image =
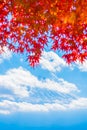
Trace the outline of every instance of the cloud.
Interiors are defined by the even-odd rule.
[[[87,109],[87,98],[81,97],[79,98],[76,99],[78,100],[72,100],[72,102],[68,105],[70,109]]]
[[[65,94],[70,94],[72,92],[78,92],[78,89],[76,85],[72,83],[70,83],[66,81],[63,79],[57,79],[56,81],[52,79],[46,78],[48,79],[43,80],[39,80],[37,77],[30,73],[30,71],[26,70],[21,67],[18,68],[16,70],[16,68],[8,70],[5,75],[0,75],[0,87],[1,89],[5,89],[11,92],[17,96],[21,98],[28,97],[30,92],[32,92],[28,90],[30,89],[31,90],[35,88],[46,89],[51,91],[58,92]]]
[[[55,104],[57,103],[52,104],[46,103],[48,104],[44,103],[46,104],[33,104],[25,102],[14,102],[6,100],[5,100],[1,102],[0,103],[0,113],[1,113],[3,109],[3,115],[5,111],[5,115],[7,111],[7,114],[15,112],[39,112],[46,111],[44,112],[51,110],[63,110],[66,108],[60,104]]]
[[[7,115],[11,113],[9,110],[4,110],[0,109],[0,116],[2,114]]]
[[[12,56],[11,50],[10,52],[7,47],[3,47],[3,49],[4,53],[3,51],[1,55],[0,53],[0,63],[4,62],[2,61],[5,60],[9,60]]]
[[[1,75],[0,76],[0,114],[8,114],[16,112],[39,112],[46,111],[44,112],[53,111],[59,111],[57,110],[65,111],[71,109],[87,109],[87,98],[78,98],[78,97],[73,95],[74,91],[75,93],[79,91],[76,85],[72,83],[70,83],[61,78],[56,77],[56,80],[54,76],[54,79],[46,78],[45,80],[39,79],[35,76],[29,71],[21,67],[17,68],[16,68],[8,70],[5,74]]]
[[[12,95],[8,94],[0,94],[0,99],[2,100],[6,99],[9,100],[14,101],[14,97]]]
[[[76,67],[78,68],[83,72],[87,72],[87,60],[86,60],[82,63],[81,64],[78,60],[76,63]]]
[[[61,104],[56,102],[55,103],[51,103],[37,104],[33,104],[25,102],[15,102],[7,100],[2,100],[4,101],[0,102],[0,113],[3,114],[10,114],[16,112],[40,112],[44,111],[42,112],[55,111],[59,111],[57,110],[64,111],[72,110],[76,109],[74,110],[79,109],[87,109],[87,98],[79,98],[74,100],[73,99],[70,103],[66,104],[62,104],[64,103]]]
[[[67,67],[68,66],[66,62],[55,53],[52,51],[48,52],[43,52],[40,62],[41,67],[44,69],[46,69],[52,72],[60,71],[63,67]]]

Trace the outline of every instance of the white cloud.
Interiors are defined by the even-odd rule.
[[[80,98],[76,99],[78,100],[71,100],[73,101],[69,104],[69,108],[72,109],[87,109],[87,98],[82,97]]]
[[[12,113],[8,110],[1,110],[0,108],[0,116],[2,114],[6,115]]]
[[[55,53],[51,51],[49,52],[43,52],[40,62],[41,67],[44,69],[46,69],[52,72],[60,71],[63,67],[67,67],[68,65],[66,62]]]
[[[40,112],[45,111],[43,112],[54,111],[59,111],[57,110],[64,111],[72,110],[76,109],[74,110],[79,109],[87,109],[87,98],[77,98],[79,99],[72,100],[70,103],[66,104],[61,103],[61,104],[56,102],[51,104],[52,103],[37,104],[33,104],[25,102],[15,102],[7,100],[2,100],[4,101],[0,102],[0,113],[3,114],[8,114],[16,112]]]
[[[29,71],[26,70],[21,67],[20,66],[17,70],[16,68],[14,69],[7,70],[9,71],[4,75],[0,75],[0,88],[4,89],[2,88],[4,88],[11,91],[17,96],[21,98],[28,97],[29,95],[28,87],[32,88],[30,89],[34,88],[38,88],[42,89],[43,88],[57,92],[63,93],[66,94],[73,92],[73,91],[78,92],[78,89],[76,85],[72,83],[70,83],[62,79],[59,79],[55,81],[55,80],[48,79],[44,80],[40,80],[29,72]]]
[[[3,109],[3,115],[5,111],[5,115],[7,111],[7,114],[15,112],[39,112],[46,111],[44,112],[51,110],[64,110],[65,108],[63,105],[54,103],[55,104],[48,104],[50,103],[44,104],[33,104],[25,102],[14,102],[6,100],[5,100],[1,102],[0,103],[0,112],[1,110],[0,114],[1,113]]]
[[[71,83],[68,82],[63,79],[58,79],[58,81],[50,80],[51,79],[46,79],[45,82],[40,82],[40,86],[43,87],[47,88],[47,89],[59,92],[63,93],[67,93],[66,94],[74,91],[78,91],[78,90],[75,84]]]
[[[8,94],[0,94],[0,99],[5,99],[9,100],[14,101],[14,97],[12,95]]]
[[[81,64],[78,60],[76,63],[76,67],[80,69],[82,71],[87,72],[87,60],[86,60],[82,63]]]
[[[7,59],[8,61],[12,56],[11,50],[10,52],[7,47],[3,47],[3,49],[4,53],[3,51],[1,55],[0,53],[0,63],[4,62],[2,61],[5,60]]]
[[[5,89],[8,90],[12,92],[11,95],[9,92],[4,94],[2,93],[0,93],[0,99],[1,97],[0,106],[0,114],[9,114],[15,112],[34,112],[32,111],[38,112],[36,111],[40,112],[45,111],[45,112],[52,111],[62,110],[64,111],[70,109],[76,109],[80,108],[82,109],[87,108],[87,99],[85,98],[81,99],[81,98],[76,99],[76,96],[75,98],[71,97],[73,92],[77,92],[79,91],[76,85],[68,82],[63,79],[58,78],[56,79],[52,79],[52,80],[48,78],[44,80],[38,79],[37,77],[30,73],[31,72],[21,67],[18,68],[16,68],[8,70],[5,75],[0,75],[0,90],[3,89],[1,90]],[[31,91],[35,89],[38,88],[43,91],[43,89],[48,90],[48,92],[51,92],[51,97],[53,96],[52,93],[52,92],[56,92],[59,94],[61,94],[60,97],[63,96],[62,99],[55,98],[51,101],[47,101],[47,104],[44,99],[44,97],[41,101],[44,100],[42,104],[41,103],[41,102],[38,103],[38,101],[33,103],[31,98],[29,95],[33,92]],[[29,90],[28,91],[28,86],[31,89]],[[28,100],[25,100],[25,98],[28,98]],[[66,97],[66,96],[71,96],[67,98]],[[67,102],[62,100],[67,100]],[[35,101],[38,100],[37,98]],[[44,95],[39,95],[42,96]],[[55,96],[55,94],[53,95]],[[48,100],[48,98],[46,99]],[[82,105],[81,103],[82,101]],[[38,92],[39,94],[39,91]],[[19,100],[20,99],[22,100]]]

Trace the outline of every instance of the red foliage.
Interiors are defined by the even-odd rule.
[[[28,60],[31,66],[33,66],[38,63],[45,46],[46,45],[48,45],[48,41],[50,37],[53,41],[53,44],[51,48],[51,49],[56,50],[62,50],[64,55],[63,54],[63,58],[65,58],[68,63],[74,62],[74,61],[78,60],[82,62],[87,58],[87,0],[45,0],[47,1],[41,0],[0,0],[0,52],[2,52],[4,46],[5,46],[14,52],[21,53],[27,52],[28,56]]]

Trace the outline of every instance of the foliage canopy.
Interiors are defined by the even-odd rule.
[[[22,53],[26,52],[30,65],[33,66],[38,63],[45,46],[46,44],[47,46],[49,38],[51,38],[53,42],[51,49],[56,50],[62,50],[63,52],[63,58],[65,58],[68,63],[74,62],[74,61],[78,60],[82,62],[87,58],[87,0],[0,0],[0,53],[2,53],[3,49],[4,45],[5,46],[14,52],[21,53]]]

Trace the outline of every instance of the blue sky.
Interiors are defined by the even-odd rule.
[[[29,130],[27,129],[34,130],[44,129],[49,130],[70,130],[77,129],[82,130],[87,128],[87,61],[85,61],[82,65],[78,62],[75,63],[71,65],[69,65],[56,53],[52,51],[47,52],[43,52],[43,54],[41,58],[40,63],[37,67],[33,68],[29,66],[28,62],[26,60],[25,55],[15,54],[11,54],[6,47],[4,48],[5,52],[5,53],[0,56],[0,130],[5,130],[3,129],[11,130],[9,129],[17,130],[21,129],[22,130]]]

